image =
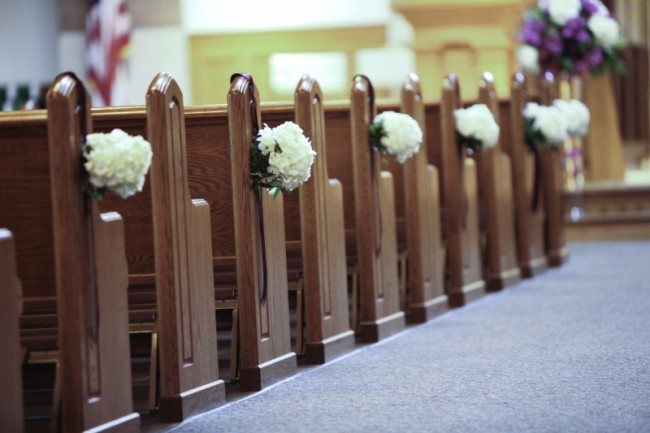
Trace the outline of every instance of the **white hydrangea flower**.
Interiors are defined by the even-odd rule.
[[[605,47],[610,47],[616,43],[620,38],[620,27],[617,21],[608,16],[599,14],[594,14],[588,21],[587,25],[589,29],[594,35],[598,42]]]
[[[500,129],[490,109],[484,104],[475,104],[467,108],[461,108],[454,111],[454,116],[457,130],[459,134],[467,138],[472,138],[478,140],[482,143],[482,149],[493,147],[497,144],[499,137]]]
[[[152,151],[150,143],[141,136],[131,136],[119,129],[115,129],[109,133],[93,133],[86,136],[86,144],[83,149],[83,155],[86,160],[84,166],[89,175],[89,181],[96,188],[106,188],[125,198],[141,191],[152,160]]]
[[[533,119],[533,128],[541,132],[544,136],[549,144],[562,142],[567,138],[568,132],[568,124],[563,112],[555,106],[545,106],[529,102],[524,109],[523,114],[525,118]]]
[[[571,19],[579,16],[582,7],[581,0],[549,0],[548,3],[547,9],[552,21],[559,25],[563,26]]]
[[[377,124],[381,123],[385,134],[380,140],[387,153],[395,156],[398,162],[403,164],[410,157],[417,153],[423,140],[423,133],[417,121],[407,114],[390,111],[385,111],[375,117],[372,123]]]
[[[287,191],[293,190],[309,179],[313,162],[316,152],[312,149],[310,141],[303,133],[302,129],[296,123],[288,121],[272,129],[267,125],[259,131],[257,139],[259,149],[263,155],[269,155],[269,163],[268,170],[269,174],[278,178],[281,188]],[[275,194],[275,190],[271,188],[268,193]]]
[[[567,121],[567,126],[568,134],[575,137],[585,136],[588,131],[590,120],[590,112],[586,105],[580,101],[575,99],[569,100],[556,99],[553,103],[564,115]]]
[[[530,71],[537,74],[540,70],[539,63],[539,53],[537,49],[531,45],[523,44],[518,47],[517,53],[518,61],[522,69]]]
[[[549,5],[550,0],[538,0],[538,7],[542,9],[547,10]]]

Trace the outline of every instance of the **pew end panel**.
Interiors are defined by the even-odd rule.
[[[15,252],[15,245],[12,233],[8,229],[0,228],[0,328],[2,332],[0,342],[3,354],[0,358],[0,388],[2,392],[0,399],[0,431],[21,433],[24,431],[20,341],[19,318],[22,308],[22,289],[17,274]]]
[[[495,147],[475,154],[479,178],[479,200],[485,220],[485,236],[486,244],[484,250],[486,289],[490,291],[497,291],[515,284],[520,280],[520,272],[517,262],[515,242],[515,214],[512,195],[512,177],[509,157],[501,149],[501,137]],[[505,129],[500,117],[499,103],[491,73],[485,72],[481,78],[479,86],[479,102],[484,104],[489,108],[501,130]]]
[[[225,384],[219,377],[214,299],[214,280],[212,262],[210,207],[204,199],[191,199],[188,182],[187,159],[183,95],[177,83],[169,74],[161,73],[154,78],[146,95],[148,136],[154,152],[151,174],[151,198],[154,234],[157,314],[159,337],[161,384],[159,401],[161,422],[178,422],[190,416],[215,407],[225,402]]]
[[[251,78],[236,73],[231,82],[228,99],[232,184],[232,194],[237,264],[237,280],[241,334],[241,389],[249,391],[259,390],[296,372],[296,354],[290,350],[290,337],[286,254],[283,201],[281,195],[275,199],[263,190],[257,196],[251,187],[250,168],[250,151],[252,141],[261,122],[259,107],[259,96]]]
[[[480,244],[480,233],[478,217],[478,193],[476,165],[472,159],[467,157],[465,152],[460,150],[457,144],[457,135],[453,111],[460,107],[460,88],[455,74],[448,74],[443,80],[441,102],[440,106],[441,136],[440,156],[442,157],[441,172],[442,185],[443,211],[446,217],[445,228],[447,232],[446,243],[448,282],[447,291],[450,307],[458,307],[479,298],[485,294],[485,282],[482,277],[482,266]]]
[[[300,236],[302,240],[302,256],[305,286],[305,297],[307,320],[306,362],[311,363],[324,363],[353,349],[355,341],[354,333],[350,328],[348,305],[347,274],[343,206],[343,190],[340,182],[329,177],[327,160],[323,96],[318,82],[310,76],[303,76],[299,82],[294,95],[295,105],[295,120],[309,138],[317,154],[312,168],[311,179],[299,188],[299,204]],[[296,221],[285,216],[287,221]]]
[[[353,183],[355,191],[354,203],[356,223],[358,262],[362,321],[360,321],[361,341],[367,343],[376,342],[403,329],[405,325],[405,314],[400,308],[398,277],[397,243],[394,190],[392,175],[386,171],[381,171],[381,161],[378,153],[370,150],[369,126],[376,113],[372,85],[366,77],[358,76],[353,81],[350,96],[350,116],[353,174]]]
[[[568,258],[568,251],[566,243],[563,202],[563,195],[565,180],[562,168],[564,148],[562,144],[558,149],[542,152],[541,160],[543,184],[542,183],[544,206],[545,206],[546,250],[548,265],[552,267],[561,266]],[[552,73],[548,72],[540,76],[540,100],[543,105],[551,105],[554,100],[559,97],[559,82]]]
[[[518,72],[513,75],[511,82],[510,105],[501,104],[501,116],[504,125],[509,125],[505,128],[507,146],[505,146],[510,157],[513,180],[513,199],[515,207],[515,217],[517,256],[522,277],[530,278],[544,271],[547,267],[547,261],[544,243],[544,209],[541,203],[542,187],[541,182],[542,170],[540,152],[530,152],[525,142],[523,111],[528,99],[528,93],[526,89],[526,79],[524,73]],[[535,198],[537,203],[532,203]]]
[[[408,288],[410,292],[410,301],[408,305],[408,319],[414,323],[423,323],[448,310],[448,299],[444,291],[444,273],[441,253],[440,198],[438,171],[435,166],[428,163],[427,148],[427,130],[425,109],[419,79],[415,74],[410,74],[401,89],[401,111],[413,117],[418,123],[423,133],[423,142],[418,152],[404,164],[400,171],[403,176],[403,183],[396,182],[398,190],[404,190],[396,196],[404,198],[404,204],[397,201],[398,219],[400,215],[405,219],[406,239],[408,250]]]
[[[140,416],[133,411],[128,330],[127,299],[128,273],[126,263],[123,222],[118,213],[100,213],[97,203],[82,191],[81,146],[87,133],[92,132],[92,123],[90,117],[90,99],[81,82],[73,74],[65,73],[58,76],[47,95],[48,140],[49,144],[53,226],[59,330],[59,381],[62,429],[66,431],[79,431],[92,428],[101,431],[118,428],[125,431],[139,431]],[[55,406],[55,421],[58,410]]]

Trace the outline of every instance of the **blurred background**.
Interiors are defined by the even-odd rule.
[[[250,72],[259,89],[262,102],[292,101],[294,89],[301,75],[308,72],[319,80],[327,102],[347,99],[351,80],[356,73],[365,73],[372,81],[380,98],[397,98],[401,84],[409,72],[417,72],[421,79],[425,100],[439,100],[441,78],[453,70],[460,78],[462,98],[470,101],[477,96],[479,77],[484,70],[493,73],[499,97],[508,98],[510,78],[518,67],[516,58],[517,34],[524,10],[536,4],[536,0],[254,0],[242,1],[206,0],[101,0],[122,7],[109,19],[119,30],[115,55],[119,57],[121,67],[112,80],[121,83],[111,96],[93,96],[93,106],[143,104],[147,86],[157,72],[166,71],[174,76],[183,89],[186,105],[225,104],[230,75],[235,72]],[[51,80],[61,71],[72,70],[92,85],[92,68],[101,70],[105,65],[93,58],[91,46],[99,30],[91,12],[97,1],[81,0],[0,0],[0,52],[4,53],[0,67],[0,106],[5,110],[38,107]],[[593,180],[630,178],[644,172],[650,152],[648,136],[648,26],[650,11],[647,0],[605,0],[605,4],[614,12],[628,41],[627,75],[609,78],[613,91],[616,137],[608,140],[607,149],[614,149],[613,157],[605,158],[614,168],[592,176]],[[97,82],[95,87],[102,90],[102,82]]]

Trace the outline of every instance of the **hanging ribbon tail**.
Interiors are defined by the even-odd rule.
[[[259,234],[259,238],[262,264],[262,271],[260,289],[260,304],[264,305],[267,297],[268,275],[268,269],[266,253],[265,227],[264,226],[262,205],[260,192],[258,190],[255,194]]]
[[[83,194],[84,196],[83,200],[87,203],[83,206],[87,208],[86,217],[88,245],[88,254],[91,264],[88,271],[87,294],[86,299],[88,315],[88,324],[90,336],[95,343],[98,339],[99,323],[99,314],[98,297],[99,299],[95,254],[94,231],[94,217],[92,209],[92,199],[87,194]]]
[[[539,207],[539,203],[541,195],[540,193],[541,187],[541,156],[540,151],[536,149],[534,152],[534,163],[533,184],[533,188],[531,200],[531,210],[535,213]]]
[[[379,256],[381,252],[382,246],[383,223],[382,220],[381,207],[379,201],[379,192],[378,179],[379,173],[375,173],[378,168],[375,160],[377,157],[374,153],[371,156],[371,169],[373,196],[373,201],[374,213],[376,221],[375,240],[375,255]]]
[[[372,188],[374,212],[376,221],[375,240],[375,252],[376,256],[380,255],[382,247],[382,240],[383,226],[381,210],[379,202],[379,193],[378,178],[380,175],[380,170],[375,160],[376,156],[373,152],[370,157],[371,163]],[[368,77],[362,74],[358,74],[353,79],[362,78],[367,81],[368,95],[369,117],[373,117],[375,112],[375,95],[374,88]],[[372,118],[368,120],[371,125],[373,120]]]
[[[465,185],[464,172],[464,163],[463,146],[457,146],[458,150],[459,170],[459,180],[461,192],[461,226],[463,230],[467,228],[467,220],[469,212],[468,198],[466,189]]]

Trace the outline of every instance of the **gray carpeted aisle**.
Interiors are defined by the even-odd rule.
[[[360,347],[348,356],[324,366],[307,370],[264,391],[233,402],[174,427],[173,432],[473,432],[481,433],[532,432],[589,433],[650,432],[650,242],[572,243],[570,260],[567,264],[462,308],[454,310],[427,324],[414,326],[384,342]]]

